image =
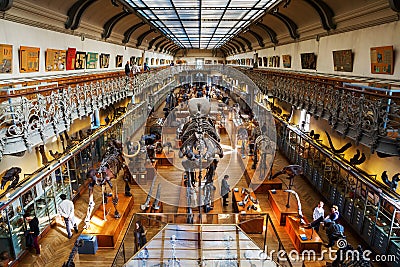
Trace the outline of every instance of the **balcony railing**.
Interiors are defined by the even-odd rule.
[[[243,69],[242,71],[251,78],[264,94],[286,102],[297,108],[304,109],[315,117],[326,119],[334,129],[344,136],[351,138],[357,143],[361,143],[371,148],[372,152],[376,151],[391,155],[400,155],[400,139],[399,135],[400,123],[400,90],[378,88],[348,83],[335,79],[320,77],[315,77],[308,75],[292,74],[270,71],[256,71]]]

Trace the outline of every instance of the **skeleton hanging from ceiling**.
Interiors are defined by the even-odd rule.
[[[125,196],[133,196],[130,192],[129,182],[131,182],[133,178],[125,161],[124,156],[130,158],[137,156],[140,150],[140,144],[138,141],[138,149],[133,155],[127,155],[123,153],[122,143],[112,138],[108,144],[106,152],[103,156],[98,169],[90,169],[87,174],[87,177],[89,181],[89,204],[85,220],[85,228],[90,228],[90,218],[94,208],[95,204],[93,197],[94,189],[94,185],[100,185],[102,189],[103,199],[103,203],[107,203],[108,197],[112,196],[112,200],[115,210],[114,217],[119,219],[120,215],[117,209],[118,199],[117,190],[117,186],[112,184],[111,179],[117,178],[120,170],[123,169],[124,173],[123,178],[125,182]],[[110,187],[112,193],[106,193],[106,184]]]
[[[211,108],[210,104],[207,99],[203,98],[190,99],[188,106],[190,114],[190,120],[184,125],[179,137],[182,141],[182,145],[179,152],[179,157],[186,157],[186,159],[181,161],[188,179],[192,179],[196,170],[199,170],[198,180],[202,180],[201,173],[203,169],[208,167],[214,160],[217,154],[221,159],[223,156],[223,150],[219,143],[221,139],[215,129],[215,125],[209,116]],[[206,212],[211,209],[211,191],[214,188],[212,183],[208,182],[203,188],[203,204]],[[192,204],[196,201],[192,201],[193,190],[187,190],[188,203]],[[188,182],[186,186],[193,187],[192,183]],[[209,171],[216,171],[212,168],[208,168]],[[209,182],[211,173],[207,176]]]

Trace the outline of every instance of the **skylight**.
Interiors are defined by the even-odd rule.
[[[125,0],[128,4],[163,34],[182,48],[187,48],[214,49],[220,47],[235,36],[243,29],[248,27],[259,18],[272,6],[280,0]]]

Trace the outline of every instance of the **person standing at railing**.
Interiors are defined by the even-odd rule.
[[[27,213],[26,212],[23,216],[28,224],[29,224],[29,229],[27,232],[27,234],[31,236],[33,238],[32,243],[32,244],[36,251],[36,255],[39,255],[40,253],[40,247],[38,243],[38,237],[40,233],[39,225],[39,221],[38,218]]]
[[[127,77],[127,79],[130,75],[130,66],[129,61],[127,61],[125,67],[125,73]]]

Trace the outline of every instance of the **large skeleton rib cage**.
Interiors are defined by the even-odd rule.
[[[190,115],[190,119],[184,126],[179,136],[182,141],[182,145],[179,152],[179,158],[187,157],[182,162],[185,172],[186,178],[190,181],[194,179],[195,171],[198,170],[199,172],[198,180],[202,180],[202,170],[206,168],[210,173],[206,174],[206,178],[214,175],[216,166],[215,161],[217,154],[221,159],[223,156],[223,150],[220,144],[220,138],[215,128],[215,124],[209,115],[211,108],[211,106],[208,100],[204,98],[196,98],[190,100],[188,104]],[[194,196],[195,193],[192,182],[186,182],[188,188],[187,193],[187,200],[188,212],[191,213],[191,206],[204,205],[207,212],[211,205],[211,192],[214,188],[212,178],[207,180],[203,188],[204,194],[203,192],[204,199],[203,203],[196,203]],[[209,166],[213,163],[212,167]]]

